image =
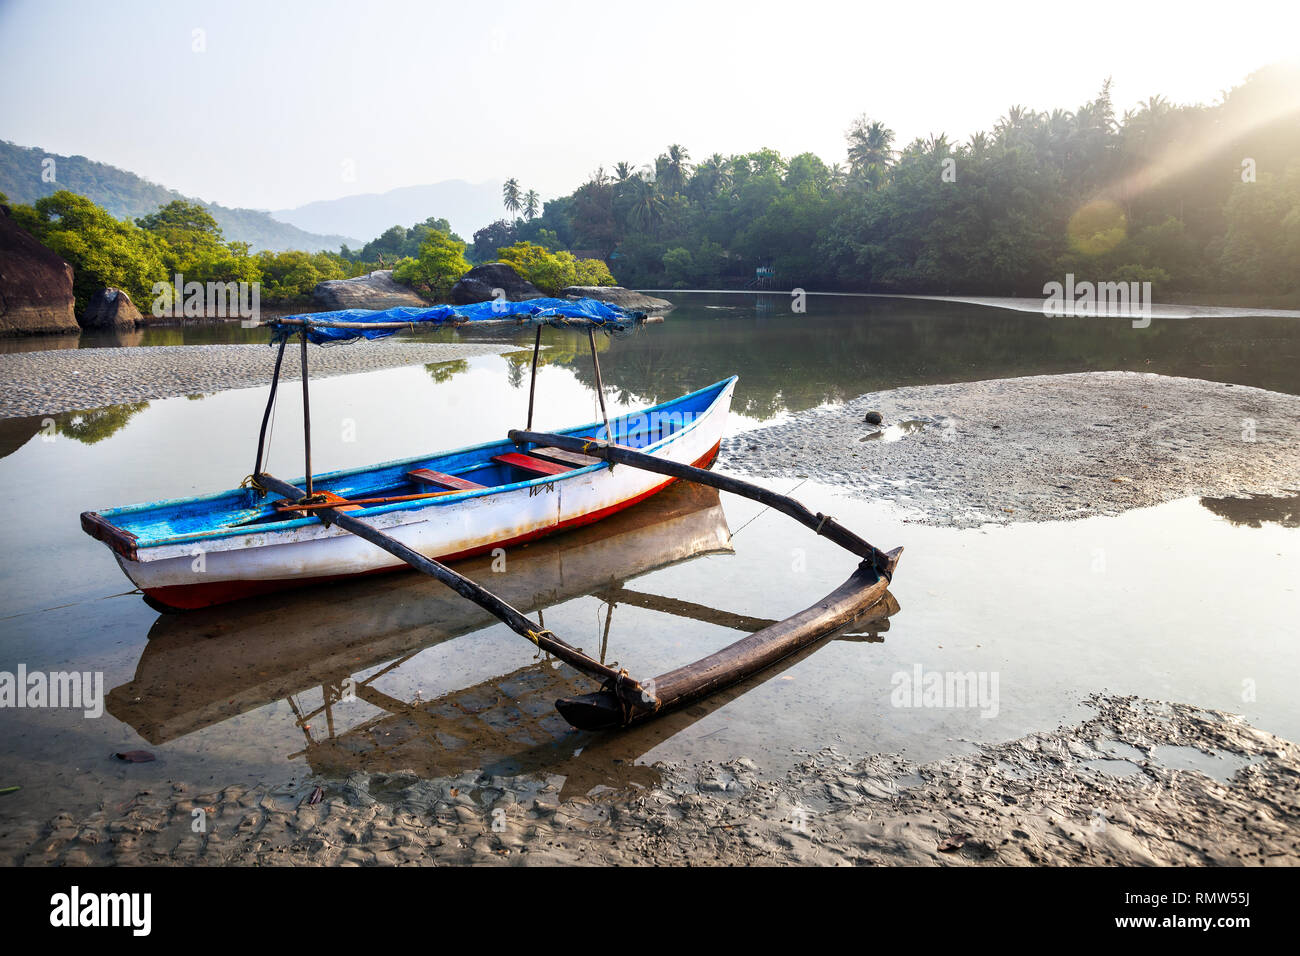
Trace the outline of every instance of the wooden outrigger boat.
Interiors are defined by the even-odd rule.
[[[606,413],[594,331],[626,331],[645,318],[596,300],[546,300],[371,312],[357,310],[282,318],[268,323],[280,345],[252,473],[240,488],[212,495],[82,513],[82,529],[111,547],[124,571],[155,607],[188,610],[289,587],[410,567],[434,577],[497,617],[536,646],[603,683],[599,692],[561,699],[556,706],[569,722],[585,729],[626,726],[703,697],[764,668],[846,624],[882,598],[902,549],[883,553],[824,514],[814,514],[792,499],[708,470],[717,454],[736,381],[734,377],[650,409],[610,420]],[[487,589],[442,563],[514,545],[602,519],[649,497],[675,480],[687,480],[753,499],[789,515],[862,559],[849,580],[812,608],[763,629],[702,660],[643,683],[569,645]],[[536,326],[527,425],[500,441],[363,468],[312,476],[308,345],[470,323],[477,327]],[[552,433],[531,430],[541,329],[546,325],[586,328],[590,342],[603,421]],[[288,483],[262,471],[265,442],[286,347],[291,336],[301,339],[305,478]]]

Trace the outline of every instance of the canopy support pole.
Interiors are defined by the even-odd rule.
[[[593,327],[589,327],[588,332],[595,377],[595,386],[598,397],[602,417],[604,424],[604,432],[606,439],[612,441],[613,437],[610,432],[609,423],[603,391],[603,387]]]
[[[255,466],[252,474],[255,476],[261,472],[263,463],[265,446],[269,421],[275,402],[282,364],[288,340],[287,336],[280,342],[273,373],[267,404],[264,411],[259,436]]]
[[[532,358],[527,423],[527,428],[531,431],[533,419],[535,391],[540,345],[541,332],[542,326],[538,325],[535,336],[535,340]]]
[[[304,497],[311,497],[313,493],[312,460],[311,455],[311,433],[309,387],[308,354],[308,337],[306,328],[302,330],[301,347],[301,370],[303,401],[304,436],[305,478],[306,492]]]

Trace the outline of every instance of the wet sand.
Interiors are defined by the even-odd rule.
[[[781,780],[765,780],[743,755],[723,764],[668,769],[658,785],[625,791],[606,791],[559,802],[562,780],[474,775],[422,780],[410,773],[354,774],[343,782],[322,782],[319,801],[311,803],[316,782],[281,789],[230,787],[212,793],[176,785],[168,792],[141,791],[131,800],[78,819],[66,814],[6,826],[0,860],[5,865],[382,865],[405,864],[837,865],[846,864],[957,865],[1294,865],[1300,862],[1300,748],[1222,712],[1137,699],[1094,696],[1095,715],[1082,722],[917,767],[897,754],[854,758],[827,748],[808,755]]]
[[[97,408],[109,405],[220,391],[269,384],[274,369],[275,349],[267,345],[182,345],[178,346],[56,350],[0,354],[0,418],[40,415]],[[313,349],[309,359],[311,376],[319,378],[418,364],[430,364],[517,351],[512,345],[416,342],[360,341],[345,345]],[[300,367],[296,348],[287,353],[282,371],[282,380],[297,381]]]
[[[1195,495],[1279,494],[1300,488],[1300,396],[1194,379],[1128,372],[1094,372],[900,388],[867,394],[847,403],[799,413],[778,424],[744,433],[723,443],[722,456],[731,469],[785,482],[807,477],[842,487],[853,496],[894,502],[917,521],[956,528],[1112,514]],[[863,419],[870,410],[882,413],[884,426],[872,426]]]

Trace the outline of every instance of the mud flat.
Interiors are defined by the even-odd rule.
[[[269,384],[274,367],[275,349],[266,345],[192,345],[176,346],[70,349],[0,354],[0,418],[48,414]],[[312,377],[324,377],[518,351],[508,344],[424,343],[378,341],[311,350],[309,365]],[[300,367],[296,347],[285,356],[282,379],[298,380]]]
[[[278,789],[230,787],[211,793],[175,785],[170,792],[147,792],[79,819],[63,813],[44,820],[5,821],[0,836],[0,863],[8,865],[145,864],[164,865],[587,864],[802,865],[879,864],[932,865],[1026,864],[1295,865],[1300,859],[1300,748],[1226,713],[1126,697],[1093,696],[1092,718],[921,766],[893,754],[855,759],[830,749],[808,754],[781,780],[768,780],[743,756],[719,766],[663,769],[658,783],[641,789],[599,792],[560,803],[561,777],[491,777],[480,773],[427,781],[408,773],[355,775],[342,782],[312,781]],[[201,811],[206,832],[194,833],[195,811]],[[308,802],[318,783],[323,791],[317,803]]]
[[[847,403],[797,414],[779,424],[742,433],[724,442],[722,462],[739,472],[792,481],[806,477],[836,485],[852,496],[897,502],[917,522],[956,527],[1110,514],[1194,495],[1280,494],[1300,488],[1300,397],[1251,387],[1134,372],[1096,372],[911,387],[869,393]],[[883,427],[865,423],[867,411],[881,412]]]

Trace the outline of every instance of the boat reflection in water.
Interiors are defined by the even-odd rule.
[[[110,691],[106,708],[152,744],[162,744],[282,699],[288,700],[307,745],[292,757],[305,757],[313,771],[322,775],[407,770],[430,778],[475,771],[505,775],[542,771],[567,777],[566,792],[584,792],[597,784],[622,785],[655,773],[633,762],[652,747],[814,652],[825,640],[714,696],[638,728],[614,734],[575,732],[555,710],[555,699],[591,690],[590,679],[548,658],[432,700],[402,701],[374,687],[375,682],[432,646],[497,623],[493,617],[432,579],[413,574],[381,577],[178,616],[159,616],[131,681]],[[586,528],[509,552],[504,573],[493,573],[491,555],[460,563],[456,569],[473,580],[491,579],[493,590],[526,614],[591,594],[607,604],[600,660],[606,661],[610,617],[616,604],[630,605],[749,632],[774,622],[629,588],[630,579],[695,557],[732,551],[730,535],[717,490],[680,482],[638,506]],[[898,606],[890,593],[854,623],[825,639],[880,640]],[[349,694],[384,712],[347,729],[336,726],[335,708]],[[319,687],[322,703],[313,711],[300,707],[296,698]]]

